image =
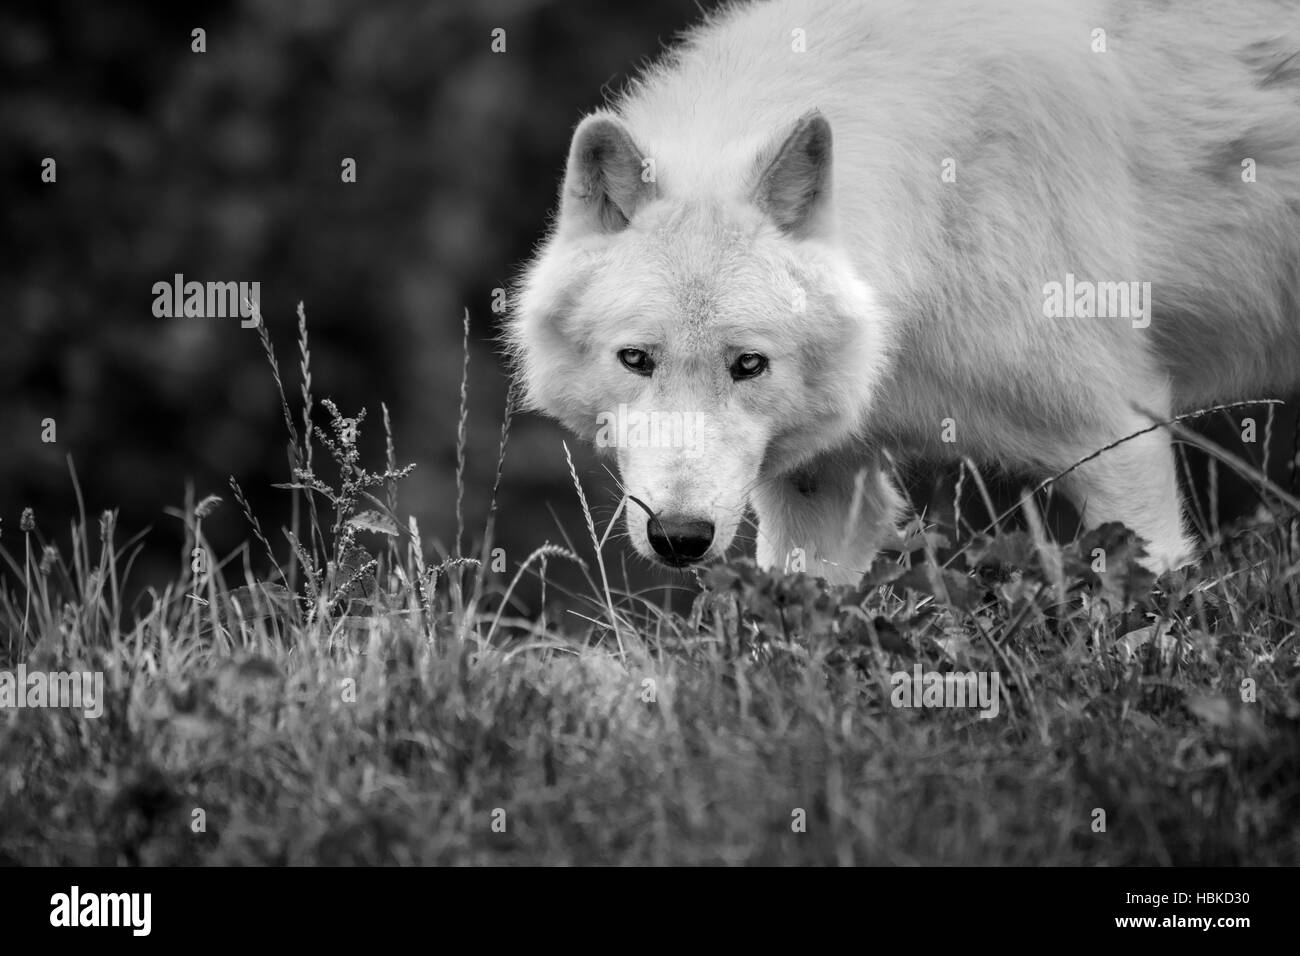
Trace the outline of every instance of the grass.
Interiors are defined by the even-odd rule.
[[[1295,864],[1300,862],[1300,530],[1281,498],[1260,485],[1272,510],[1238,528],[1217,530],[1199,567],[1155,582],[1137,563],[1141,545],[1114,525],[1060,547],[1031,531],[992,530],[955,549],[919,519],[910,526],[896,560],[878,560],[858,587],[829,589],[808,575],[770,576],[743,559],[702,573],[692,612],[676,615],[648,596],[614,588],[609,571],[610,531],[589,518],[581,544],[544,545],[500,575],[489,570],[495,505],[474,553],[448,552],[429,554],[415,521],[397,515],[398,465],[390,437],[381,470],[362,467],[356,438],[366,420],[312,400],[306,321],[299,313],[301,407],[294,417],[269,340],[265,338],[290,435],[292,526],[268,536],[232,480],[233,502],[211,496],[171,512],[185,524],[188,546],[174,582],[128,619],[126,595],[136,539],[119,544],[115,515],[77,519],[60,547],[28,517],[2,543],[0,666],[103,672],[104,715],[93,720],[72,709],[15,709],[0,718],[0,862],[32,864],[596,864]],[[1002,687],[998,717],[982,720],[973,709],[893,707],[891,676],[920,664],[924,671],[997,671]],[[556,561],[579,561],[589,586],[565,619],[549,620],[518,605],[515,588]],[[202,524],[216,507],[242,507],[250,523],[250,544],[227,556],[211,555]]]

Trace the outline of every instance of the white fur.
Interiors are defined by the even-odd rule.
[[[954,0],[777,0],[733,7],[701,27],[600,116],[617,120],[656,171],[652,187],[612,174],[608,182],[628,208],[627,227],[602,233],[576,215],[575,156],[558,226],[524,276],[508,337],[528,403],[590,436],[598,413],[618,407],[707,412],[706,439],[691,449],[619,450],[623,482],[655,511],[708,516],[718,528],[712,558],[729,546],[747,504],[758,514],[758,560],[783,566],[795,547],[810,555],[809,570],[850,581],[890,532],[901,500],[879,466],[879,448],[932,459],[957,455],[1051,474],[1157,418],[1215,400],[1276,394],[1300,383],[1300,43],[1294,4],[1261,0],[1242,3]],[[1075,472],[1065,486],[1089,525],[1120,519],[1149,540],[1153,566],[1172,567],[1190,557],[1168,436],[1158,431],[1108,452]],[[834,139],[826,216],[809,235],[785,235],[754,199],[757,180],[800,118],[815,108],[828,120]],[[1155,313],[1146,329],[1121,318],[1044,318],[1044,286],[1069,274],[1096,281],[1151,282]],[[726,367],[738,351],[762,351],[771,372],[753,381],[732,382]],[[615,356],[624,347],[650,347],[661,360],[649,379],[627,372]],[[628,526],[636,549],[650,556],[644,512],[631,507]],[[1106,30],[1106,53],[1093,52],[1096,28]],[[1257,165],[1256,182],[1241,179],[1246,158]],[[805,31],[806,53],[791,49],[795,30]],[[942,441],[946,418],[955,423],[956,443]],[[955,161],[956,183],[940,177],[948,159]],[[804,290],[806,309],[791,307],[795,289]]]

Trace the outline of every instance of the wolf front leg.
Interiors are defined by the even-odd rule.
[[[855,583],[870,566],[877,550],[893,541],[905,502],[878,460],[825,456],[795,471],[760,482],[750,497],[757,516],[757,562],[761,567],[782,570],[804,570],[833,584]]]
[[[1119,521],[1145,539],[1148,557],[1143,563],[1158,575],[1196,560],[1197,548],[1186,532],[1173,452],[1168,434],[1161,429],[1139,435],[1106,451],[1079,467],[1062,481],[1064,489],[1079,511],[1085,527],[1092,528],[1109,521]],[[1134,434],[1151,423],[1147,418],[1131,417],[1117,422],[1114,430],[1120,434]],[[1101,447],[1106,441],[1100,434],[1089,442],[1080,442],[1078,449]]]

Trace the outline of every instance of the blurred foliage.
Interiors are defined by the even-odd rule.
[[[184,5],[50,2],[0,10],[0,206],[7,242],[0,278],[5,314],[0,360],[0,501],[10,529],[26,504],[56,533],[77,509],[65,457],[71,454],[91,512],[119,506],[124,530],[158,524],[142,561],[175,560],[183,528],[160,515],[193,482],[199,495],[227,492],[227,475],[236,475],[265,526],[283,522],[289,495],[269,487],[287,476],[280,408],[257,335],[234,319],[154,318],[152,286],[181,272],[188,280],[261,282],[263,312],[291,393],[296,396],[295,308],[305,301],[317,398],[332,397],[348,415],[365,405],[378,424],[381,400],[392,410],[399,457],[420,465],[404,488],[403,509],[418,514],[425,532],[447,543],[454,535],[454,464],[463,310],[472,322],[471,400],[466,500],[467,528],[480,528],[492,482],[506,384],[494,341],[500,318],[491,312],[492,290],[505,285],[545,231],[573,125],[700,9],[692,0],[625,6],[498,0],[474,3],[201,1]],[[581,527],[555,426],[531,416],[515,420],[496,537],[514,560],[558,531],[547,502],[570,527]],[[211,540],[226,551],[248,536],[236,507],[213,516]],[[57,161],[57,183],[39,181],[44,157]],[[357,160],[357,183],[340,182],[344,157]],[[590,457],[580,457],[584,481],[606,474]],[[191,52],[191,29],[206,29],[206,53]],[[41,421],[56,420],[57,442],[41,443]],[[383,429],[371,427],[365,439],[382,456]],[[492,52],[492,30],[506,30],[506,52]]]

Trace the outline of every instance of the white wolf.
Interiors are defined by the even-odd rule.
[[[554,230],[523,277],[507,337],[527,402],[590,438],[601,415],[623,406],[641,413],[703,414],[690,444],[616,449],[624,488],[645,507],[628,507],[629,536],[639,553],[678,566],[717,557],[730,546],[747,506],[758,518],[757,559],[777,567],[802,548],[812,572],[851,581],[894,527],[902,500],[882,467],[881,449],[932,460],[956,455],[1051,474],[1157,419],[1215,400],[1285,392],[1300,383],[1300,9],[1282,0],[1237,3],[1075,0],[777,0],[725,8],[643,76],[611,107],[585,117],[575,130]],[[1064,487],[1088,525],[1118,519],[1148,539],[1152,563],[1161,570],[1191,558],[1168,435],[1159,429],[1114,448],[1072,473]]]

